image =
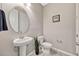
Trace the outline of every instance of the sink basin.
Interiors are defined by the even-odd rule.
[[[23,39],[19,38],[15,39],[13,42],[15,46],[25,46],[31,42],[32,42],[33,38],[31,37],[24,37]]]

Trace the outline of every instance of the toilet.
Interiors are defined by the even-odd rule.
[[[52,44],[49,42],[45,41],[44,36],[38,36],[38,41],[40,45],[39,50],[41,54],[41,52],[45,54],[50,54],[52,48]]]
[[[39,36],[37,37],[39,44],[39,56],[50,56],[50,53],[52,48],[52,44],[49,42],[45,41],[44,36]],[[35,51],[35,49],[28,54],[26,55],[31,56],[36,56]]]

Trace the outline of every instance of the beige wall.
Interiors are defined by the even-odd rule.
[[[19,5],[17,4],[11,4],[5,3],[7,4],[2,4],[2,8],[5,12],[6,14],[6,18],[9,30],[8,28],[8,31],[4,31],[0,32],[0,55],[17,55],[17,51],[14,47],[12,42],[17,36],[18,38],[18,34],[13,31],[12,30],[9,23],[8,14],[11,8],[13,8],[13,6]],[[30,20],[30,28],[28,32],[28,33],[25,34],[25,36],[32,36],[39,35],[43,34],[43,29],[42,31],[43,27],[43,25],[42,21],[43,23],[42,18],[43,16],[42,15],[43,11],[42,13],[42,6],[39,4],[31,4],[33,5],[28,8],[27,9]],[[34,46],[35,45],[29,45],[31,46],[30,50],[32,50]],[[1,7],[1,3],[0,5]]]
[[[75,4],[71,4],[73,3],[69,4],[68,3],[66,4],[48,4],[48,5],[44,7],[43,12],[44,10],[43,17],[43,29],[44,33],[43,31],[45,38],[46,39],[48,39],[46,40],[50,42],[54,45],[52,46],[62,50],[73,53],[75,53],[75,39],[76,41],[75,36],[76,31],[75,28],[76,30],[75,25],[75,21],[76,17],[75,19],[76,13],[76,9]],[[52,21],[52,16],[56,15],[59,14],[60,14],[60,22],[54,23]],[[62,42],[59,42],[60,41]]]
[[[28,13],[30,20],[31,25],[30,23],[30,28],[28,32],[28,33],[25,34],[25,36],[32,36],[44,34],[45,38],[52,43],[54,47],[61,49],[65,51],[72,52],[70,53],[75,53],[75,13],[76,15],[75,11],[76,13],[75,8],[76,10],[75,5],[76,4],[48,4],[47,7],[46,5],[42,11],[42,6],[39,4],[31,4],[33,5],[29,8],[27,8]],[[9,11],[12,7],[18,5],[16,4],[10,4],[6,3],[8,4],[2,4],[2,8],[5,12],[6,14],[7,22],[9,30],[4,32],[5,31],[0,32],[0,55],[17,55],[17,51],[14,47],[12,42],[17,36],[18,38],[18,34],[13,31],[12,30],[9,23],[8,14]],[[54,15],[57,15],[55,14],[60,14],[60,22],[56,23],[54,23],[52,22],[52,18],[50,18]],[[57,41],[57,40],[62,41],[62,43],[58,42]],[[33,45],[31,47],[33,50]],[[43,17],[43,22],[42,20]],[[0,5],[1,7],[1,3]],[[43,12],[43,16],[42,14]]]

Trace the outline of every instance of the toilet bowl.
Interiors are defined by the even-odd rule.
[[[52,48],[52,44],[48,42],[45,42],[41,44],[43,53],[48,54],[50,54]]]
[[[44,36],[38,36],[38,41],[40,45],[39,49],[40,53],[41,53],[41,52],[46,54],[50,54],[51,48],[52,48],[52,44],[49,42],[45,41]]]

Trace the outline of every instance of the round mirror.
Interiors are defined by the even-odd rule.
[[[10,12],[9,15],[9,21],[12,28],[15,32],[24,33],[28,31],[29,27],[29,18],[25,9],[19,6],[14,7]]]

